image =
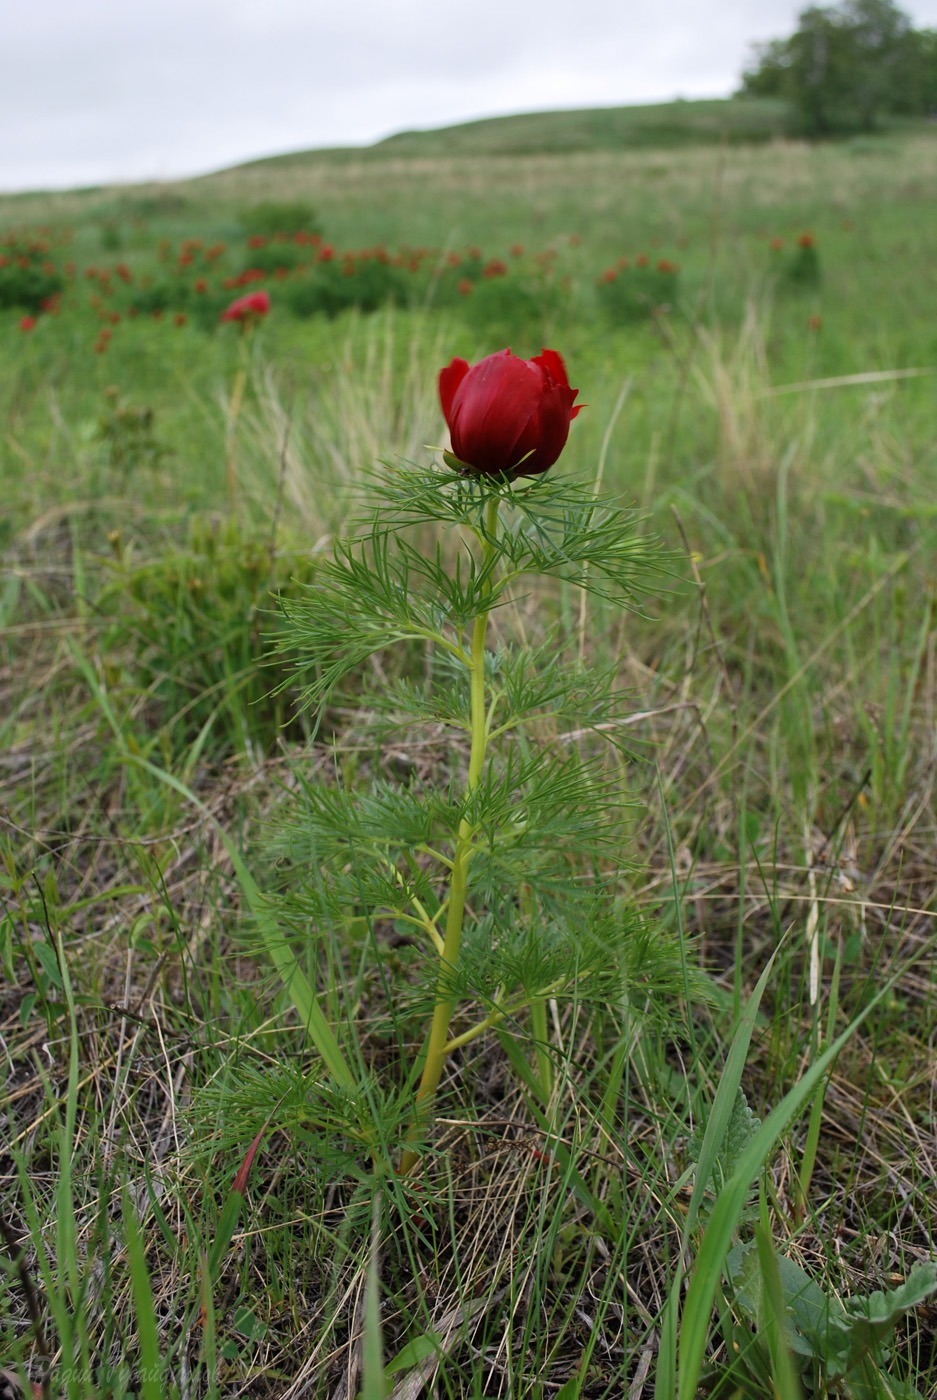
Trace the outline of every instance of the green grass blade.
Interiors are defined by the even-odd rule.
[[[696,1258],[680,1321],[678,1357],[679,1367],[677,1391],[678,1400],[693,1400],[702,1368],[714,1300],[722,1275],[724,1262],[753,1181],[773,1150],[786,1126],[810,1098],[849,1039],[891,989],[891,981],[877,993],[767,1117],[741,1154],[738,1166],[716,1201]],[[664,1393],[658,1385],[656,1395],[662,1399]]]
[[[765,1224],[756,1227],[755,1234],[767,1313],[766,1322],[768,1350],[771,1358],[772,1380],[779,1400],[803,1400],[803,1393],[786,1340],[786,1310],[780,1273],[770,1234]]]
[[[161,1400],[165,1392],[161,1380],[162,1370],[155,1307],[146,1260],[145,1245],[132,1203],[125,1192],[123,1202],[123,1217],[137,1327],[137,1335],[140,1351],[139,1371],[141,1400]]]
[[[739,1021],[713,1103],[701,1145],[694,1186],[683,1232],[681,1255],[685,1257],[690,1234],[698,1218],[701,1204],[710,1181],[721,1144],[724,1140],[741,1081],[759,1008],[777,955],[777,948],[766,965]],[[675,1390],[677,1371],[679,1302],[684,1271],[682,1261],[677,1263],[661,1323],[661,1336],[655,1387],[655,1400],[670,1400]]]

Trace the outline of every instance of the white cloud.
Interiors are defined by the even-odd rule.
[[[4,79],[0,92],[0,122],[7,137],[0,147],[0,189],[11,189],[187,175],[284,149],[366,143],[405,128],[430,127],[506,112],[728,94],[734,88],[753,41],[791,32],[802,4],[788,0],[725,0],[718,6],[680,0],[663,7],[630,1],[482,0],[446,6],[441,0],[357,0],[354,8],[308,0],[176,0],[128,5],[125,0],[46,0],[10,8],[4,22]],[[917,25],[937,25],[937,0],[919,0],[905,7]]]

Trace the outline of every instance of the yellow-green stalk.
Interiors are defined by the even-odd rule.
[[[455,1003],[448,984],[459,957],[463,928],[468,872],[475,841],[475,831],[464,817],[460,822],[451,870],[447,912],[436,998],[421,1079],[416,1095],[416,1110],[410,1132],[417,1133],[426,1118],[425,1109],[437,1089],[448,1049],[449,1029]],[[485,647],[489,612],[486,608],[474,618],[469,659],[471,741],[466,796],[470,796],[478,785],[483,770],[489,734],[489,717],[486,710],[485,672]],[[496,547],[499,501],[493,494],[486,505],[482,571],[488,570]],[[418,1159],[416,1151],[407,1147],[401,1156],[400,1175],[407,1175]]]

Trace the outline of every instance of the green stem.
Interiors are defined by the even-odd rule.
[[[411,1133],[418,1132],[425,1117],[425,1107],[436,1092],[448,1050],[449,1028],[455,1005],[451,989],[451,975],[458,963],[462,937],[469,867],[475,844],[475,829],[464,817],[460,822],[451,869],[446,921],[435,1004],[421,1079],[416,1095],[415,1113]],[[469,798],[478,785],[483,771],[488,739],[489,720],[485,702],[485,646],[489,613],[487,608],[475,617],[472,629],[471,651],[468,660],[470,679],[471,744],[465,797]],[[489,568],[496,549],[499,499],[492,494],[486,506],[482,569]],[[401,1156],[400,1175],[407,1175],[417,1161],[417,1151],[407,1147]]]
[[[538,1079],[541,1085],[544,1107],[549,1104],[553,1089],[553,1063],[548,1050],[548,1032],[546,1002],[546,997],[542,995],[533,999],[530,1004],[532,1030],[534,1035]]]
[[[484,1019],[465,1031],[449,1040],[445,1048],[447,1054],[460,1047],[468,1044],[489,1029],[494,1027],[507,1018],[516,1018],[525,1008],[534,1006],[538,1000],[544,1004],[546,999],[567,985],[567,978],[560,978],[551,983],[533,999],[523,995],[508,1003],[501,1003],[502,991],[495,996],[493,1008]],[[550,1062],[550,1081],[552,1085],[552,1062]]]

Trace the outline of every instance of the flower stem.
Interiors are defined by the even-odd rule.
[[[449,1029],[455,1004],[451,988],[452,971],[457,967],[463,930],[468,871],[475,844],[475,829],[464,816],[459,826],[451,868],[446,920],[435,1004],[421,1079],[417,1092],[411,1135],[422,1127],[427,1102],[431,1100],[439,1084],[446,1055]],[[489,613],[487,608],[475,617],[472,629],[471,650],[469,654],[471,738],[466,797],[470,797],[478,785],[483,771],[488,739],[489,717],[486,711],[485,668],[485,646]],[[483,572],[489,569],[496,550],[499,500],[493,493],[486,504],[482,567]],[[408,1174],[418,1159],[416,1151],[408,1146],[402,1154],[399,1171],[402,1176]]]
[[[553,1086],[553,1063],[548,1050],[548,1033],[546,1007],[546,997],[542,995],[532,999],[530,1006],[532,1027],[536,1049],[537,1077],[540,1085],[543,1105],[548,1106],[552,1094]]]

